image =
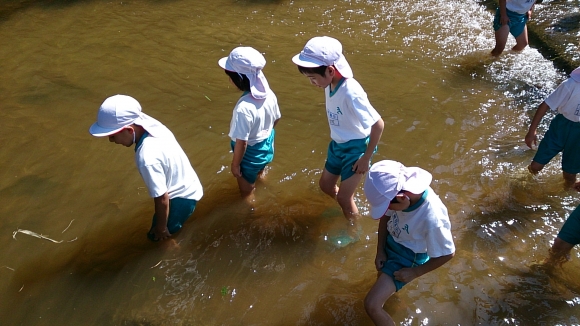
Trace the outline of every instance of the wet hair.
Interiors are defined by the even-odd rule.
[[[297,66],[300,73],[303,74],[307,73],[310,74],[316,74],[320,75],[324,77],[326,75],[326,71],[328,67],[329,66],[310,67]]]
[[[250,91],[251,89],[250,82],[248,78],[245,74],[240,74],[236,72],[227,70],[224,70],[225,72],[240,91]]]

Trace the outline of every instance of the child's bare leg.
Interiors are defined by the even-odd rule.
[[[362,178],[363,174],[355,174],[347,179],[341,182],[339,190],[336,198],[338,202],[342,209],[344,215],[350,223],[348,224],[353,225],[358,217],[358,209],[354,201],[354,193],[360,182]]]
[[[321,177],[319,181],[319,186],[322,191],[326,194],[330,196],[331,198],[336,199],[337,194],[339,190],[337,184],[339,177],[338,175],[335,175],[329,172],[328,170],[324,169]]]
[[[241,195],[243,198],[247,198],[253,194],[255,188],[255,184],[251,184],[242,177],[239,177],[235,179],[237,180]]]
[[[516,40],[516,44],[512,49],[512,50],[517,51],[521,51],[525,49],[525,48],[528,44],[528,39],[527,26],[525,26],[523,31],[519,36],[515,38]]]
[[[546,259],[545,263],[550,264],[548,265],[553,265],[557,264],[559,266],[568,261],[570,252],[574,245],[567,242],[563,240],[556,236],[554,243],[549,251],[549,258]]]
[[[568,172],[563,172],[563,177],[565,181],[565,187],[568,188],[572,188],[576,182],[576,174],[566,173]]]
[[[495,37],[496,43],[495,48],[491,51],[491,55],[495,56],[499,56],[503,51],[507,42],[510,30],[508,24],[504,25],[496,31],[495,32]]]
[[[539,163],[535,161],[532,161],[530,165],[528,167],[529,172],[535,175],[540,171],[543,169],[544,165]]]
[[[396,287],[392,278],[388,275],[381,272],[377,280],[364,299],[364,306],[367,313],[374,323],[376,325],[385,325],[394,326],[395,324],[390,315],[385,311],[383,307],[385,303],[392,294],[396,292]]]

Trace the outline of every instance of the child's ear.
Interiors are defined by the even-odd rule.
[[[335,71],[335,67],[333,66],[328,66],[327,71],[328,69],[328,73],[330,77],[334,77]]]

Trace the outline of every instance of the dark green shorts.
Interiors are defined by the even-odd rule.
[[[548,130],[539,144],[538,149],[533,159],[536,162],[545,165],[560,152],[562,152],[562,170],[567,173],[574,174],[580,173],[580,140],[580,122],[574,122],[567,119],[562,114],[558,114],[551,122]]]
[[[508,24],[510,29],[510,33],[515,37],[517,37],[523,32],[525,27],[528,20],[528,16],[526,12],[526,14],[520,14],[506,9],[507,14],[509,19],[509,23]],[[493,24],[494,30],[495,32],[502,26],[500,23],[500,13],[499,8],[497,8]]]
[[[570,215],[565,222],[558,234],[558,237],[568,243],[575,245],[580,244],[580,206],[578,206]]]
[[[332,174],[341,176],[341,181],[344,181],[356,173],[351,169],[358,159],[363,155],[367,148],[370,137],[367,137],[363,139],[357,139],[342,143],[338,143],[334,140],[329,143],[327,154],[327,159],[325,165],[325,169]],[[376,152],[377,148],[375,147],[374,152]]]
[[[388,234],[385,249],[387,256],[387,261],[385,262],[381,271],[389,276],[393,279],[397,292],[407,283],[396,280],[393,273],[403,268],[408,268],[417,266],[423,264],[429,260],[429,257],[427,253],[415,253],[410,249],[396,242],[390,234]]]
[[[242,159],[240,166],[242,176],[248,183],[253,184],[256,182],[258,174],[270,163],[273,161],[274,153],[274,148],[275,130],[272,130],[270,137],[252,146],[247,146],[246,151]],[[235,146],[235,141],[231,141],[230,144],[233,152]]]
[[[180,230],[185,222],[191,215],[195,209],[197,202],[196,200],[180,198],[174,198],[170,200],[169,209],[169,213],[167,226],[169,233],[172,234]],[[155,214],[154,214],[151,228],[147,235],[147,236],[151,241],[155,241],[154,236],[151,230],[157,225],[157,219]]]

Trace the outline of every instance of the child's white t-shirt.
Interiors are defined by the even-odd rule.
[[[135,161],[138,169],[147,187],[149,195],[153,198],[161,196],[167,192],[170,199],[177,198],[200,200],[203,195],[203,189],[198,177],[186,155],[171,132],[167,130],[162,137],[155,137],[148,135],[142,140],[136,150]]]
[[[252,146],[268,138],[272,131],[275,121],[281,117],[280,109],[277,102],[277,98],[273,92],[269,92],[266,98],[261,100],[253,98],[249,92],[239,99],[233,111],[232,119],[230,125],[229,137],[234,141],[238,139],[247,141],[248,146]]]
[[[528,12],[534,4],[536,0],[506,0],[506,9],[520,14],[524,14]]]
[[[439,257],[451,254],[455,252],[455,248],[451,232],[451,227],[446,206],[443,204],[438,195],[429,187],[424,202],[418,207],[411,212],[387,210],[386,215],[391,216],[387,224],[388,231],[396,242],[410,249],[416,253],[426,253],[431,257]]]
[[[363,139],[370,135],[371,128],[381,117],[368,100],[367,95],[360,84],[353,78],[346,78],[330,96],[330,86],[326,87],[325,91],[327,116],[331,132],[331,138],[338,143],[343,143],[355,139]]]
[[[561,114],[569,120],[575,122],[580,122],[580,83],[571,78],[569,78],[563,82],[545,99],[545,103],[551,108],[549,109],[556,111]]]

